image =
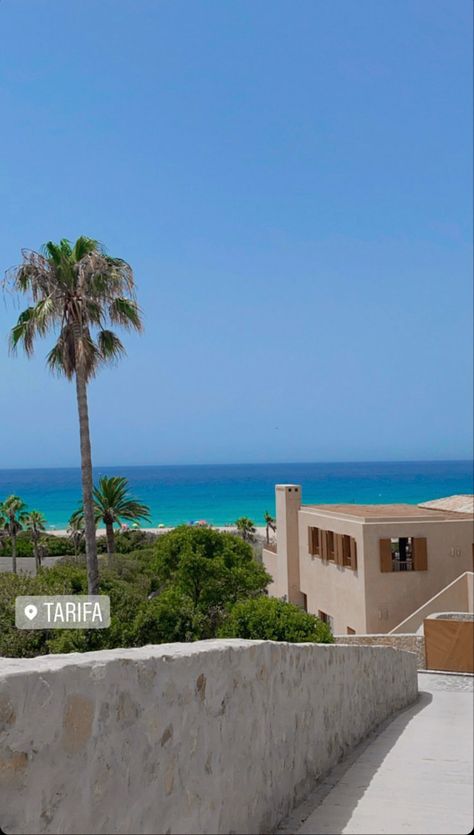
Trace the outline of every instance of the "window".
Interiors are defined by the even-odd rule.
[[[315,527],[308,527],[308,549],[310,555],[320,555],[320,533],[319,528]]]
[[[394,537],[380,540],[380,567],[382,572],[403,572],[417,570],[427,570],[427,553],[426,538],[422,537]]]
[[[351,567],[351,537],[347,535],[343,535],[342,540],[342,544],[343,560],[342,564],[345,566]]]
[[[328,560],[333,561],[335,560],[335,541],[334,532],[330,531],[327,531],[327,542]]]
[[[357,571],[357,547],[355,539],[348,535],[337,533],[333,531],[320,529],[315,527],[308,527],[308,551],[311,556],[320,556],[323,561],[329,561],[334,562],[341,567],[348,567]]]
[[[320,610],[318,610],[318,616],[321,621],[328,625],[332,632],[333,632],[334,624],[334,620],[332,616]]]
[[[397,571],[408,571],[413,570],[413,545],[411,537],[391,538],[392,566],[392,570]]]
[[[356,630],[348,626],[346,629],[346,633],[349,635],[356,634]]]

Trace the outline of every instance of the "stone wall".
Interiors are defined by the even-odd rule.
[[[385,633],[383,634],[367,634],[345,635],[338,635],[334,636],[336,643],[353,646],[389,646],[397,650],[402,650],[411,652],[416,654],[418,670],[425,669],[425,642],[423,634],[409,634]]]
[[[17,557],[17,569],[18,573],[24,573],[36,576],[36,566],[34,557]],[[12,557],[0,557],[0,573],[8,572],[12,571]],[[56,556],[54,557],[45,557],[42,562],[43,567],[52,567],[65,557]]]
[[[0,828],[11,835],[18,833],[251,833],[270,832],[346,752],[389,715],[417,699],[416,657],[389,648],[223,640],[24,659],[0,660]]]

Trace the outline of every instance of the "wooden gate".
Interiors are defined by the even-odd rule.
[[[426,669],[445,671],[474,673],[474,622],[469,620],[459,620],[434,618],[424,620],[424,627],[426,662]]]

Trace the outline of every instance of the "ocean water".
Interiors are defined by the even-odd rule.
[[[102,475],[122,475],[127,478],[134,496],[150,506],[153,527],[159,524],[173,525],[203,518],[214,524],[229,524],[242,515],[250,516],[256,524],[263,524],[263,512],[275,513],[274,488],[276,483],[299,483],[303,487],[303,503],[416,503],[449,495],[474,492],[472,462],[468,461],[272,464],[117,467],[96,468],[95,479]],[[38,509],[44,514],[50,527],[64,528],[71,513],[76,509],[81,497],[80,468],[34,469],[0,470],[0,501],[11,493],[21,496],[30,509]]]

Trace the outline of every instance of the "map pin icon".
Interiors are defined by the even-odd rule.
[[[38,611],[37,607],[33,604],[28,604],[24,609],[24,613],[29,620],[31,620],[35,618],[38,612]]]

